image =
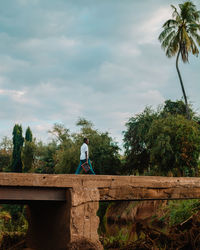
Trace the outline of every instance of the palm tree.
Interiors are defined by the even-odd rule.
[[[191,1],[187,1],[182,4],[179,4],[180,11],[178,12],[176,7],[172,5],[171,6],[173,10],[172,19],[167,20],[162,27],[164,29],[161,33],[158,38],[161,43],[161,47],[165,50],[166,56],[170,58],[176,55],[176,67],[180,82],[183,95],[185,101],[187,118],[190,119],[190,115],[189,110],[187,99],[182,79],[178,65],[179,61],[179,57],[181,54],[182,61],[185,63],[189,62],[188,58],[188,54],[191,53],[194,55],[198,56],[199,53],[198,46],[200,46],[200,11],[197,11],[196,7]]]

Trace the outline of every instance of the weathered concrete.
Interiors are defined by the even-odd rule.
[[[103,249],[99,241],[99,237],[97,232],[99,224],[99,219],[97,215],[96,216],[99,206],[99,192],[97,188],[75,187],[67,190],[67,201],[68,207],[67,212],[68,210],[69,231],[69,241],[72,242],[77,241],[83,239],[87,239],[90,241],[94,242],[98,249]]]
[[[100,200],[138,200],[161,199],[179,199],[200,198],[200,178],[182,177],[178,178],[172,177],[139,176],[105,176],[101,175],[97,176],[91,175],[54,175],[40,174],[0,173],[0,191],[6,187],[13,188],[17,188],[21,195],[20,200],[24,196],[22,191],[29,187],[33,188],[37,188],[39,197],[39,188],[47,188],[50,196],[51,189],[54,192],[65,189],[70,188],[83,187],[89,189],[98,188],[100,195]],[[2,200],[1,193],[0,193],[0,200]],[[46,196],[46,200],[48,200],[48,196]],[[29,200],[25,196],[24,199]],[[5,194],[3,199],[6,199]]]
[[[27,237],[29,245],[32,249],[41,250],[64,250],[69,242],[77,241],[83,239],[94,242],[99,250],[102,248],[100,244],[97,231],[99,222],[96,215],[99,201],[112,200],[149,200],[182,199],[200,198],[200,178],[151,177],[121,176],[67,175],[24,174],[17,173],[0,173],[0,202],[21,202],[29,204],[28,216],[29,226]]]

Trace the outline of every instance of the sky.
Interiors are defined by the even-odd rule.
[[[8,0],[0,2],[0,141],[5,136],[12,138],[13,126],[17,123],[22,125],[24,132],[29,125],[34,137],[47,143],[50,138],[49,131],[55,123],[61,123],[72,132],[77,132],[76,122],[81,117],[93,122],[96,129],[102,132],[108,131],[115,141],[122,145],[123,136],[122,132],[126,129],[125,124],[129,118],[144,110],[147,105],[155,108],[167,99],[176,100],[181,98],[182,94],[175,66],[175,58],[168,59],[160,46],[158,39],[163,23],[170,18],[172,11],[170,5],[177,5],[183,1],[168,0],[33,0]],[[199,68],[200,59],[190,55],[190,64],[180,64],[180,68],[184,82],[187,95],[196,112],[200,112],[199,84],[200,74]],[[195,4],[200,10],[200,2],[196,0]]]

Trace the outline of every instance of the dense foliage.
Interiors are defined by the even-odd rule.
[[[143,173],[144,171],[150,167],[150,153],[148,148],[147,147],[147,135],[153,121],[153,120],[157,119],[157,113],[153,111],[153,110],[149,108],[145,108],[145,110],[141,113],[135,116],[136,117],[131,117],[127,123],[126,122],[127,129],[128,130],[124,132],[124,143],[126,159],[125,171],[129,174],[133,173],[136,171],[140,172],[138,173]]]
[[[157,175],[166,174],[170,172],[175,176],[198,176],[198,161],[200,149],[200,129],[199,125],[195,122],[187,119],[180,115],[172,116],[174,115],[169,115],[165,118],[160,118],[154,121],[153,122],[149,130],[147,138],[149,144],[147,144],[150,154],[150,162],[154,169],[154,174]]]
[[[51,132],[56,135],[59,142],[58,148],[55,153],[55,173],[74,173],[79,163],[80,155],[80,148],[83,142],[83,138],[86,137],[90,139],[89,151],[90,159],[92,160],[92,164],[96,174],[115,174],[119,173],[121,164],[120,165],[119,152],[119,148],[115,142],[112,139],[107,132],[100,132],[94,128],[92,123],[84,119],[79,119],[76,125],[80,127],[80,132],[70,134],[68,130],[61,126],[55,125]]]
[[[31,127],[28,127],[25,133],[25,140],[28,142],[32,142],[33,138],[32,132],[30,128]]]
[[[5,172],[9,170],[11,163],[11,158],[12,156],[13,146],[12,142],[8,137],[4,136],[0,144],[0,171],[5,171]]]
[[[124,133],[124,142],[126,158],[127,159],[125,171],[128,173],[143,173],[157,175],[166,175],[171,174],[175,176],[198,176],[198,163],[200,148],[200,133],[199,118],[195,116],[191,110],[192,120],[186,119],[185,104],[181,101],[174,102],[167,100],[164,106],[157,111],[155,111],[150,108],[146,108],[142,113],[130,118],[126,125],[127,129]]]
[[[22,152],[23,171],[24,172],[30,172],[33,164],[34,159],[35,147],[35,143],[31,140],[33,140],[32,132],[30,128],[31,127],[28,127],[25,133],[25,137],[24,146]]]
[[[22,172],[22,163],[21,154],[24,141],[24,139],[22,133],[22,126],[17,124],[16,124],[13,129],[13,148],[12,159],[11,170],[14,172]]]

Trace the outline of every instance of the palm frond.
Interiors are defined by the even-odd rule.
[[[171,46],[173,49],[173,56],[178,52],[180,45],[180,31],[176,32],[176,37],[175,35],[171,42]]]
[[[180,16],[177,10],[177,8],[173,5],[171,5],[171,7],[173,10],[172,17],[176,19],[178,18],[176,17],[180,18]]]
[[[166,39],[163,39],[161,46],[164,50],[167,46],[168,48],[168,46],[170,43],[172,39],[176,33],[174,30],[172,32],[168,34],[169,35],[164,38]]]
[[[183,63],[187,63],[188,61],[188,53],[185,47],[186,46],[181,46],[181,56]]]
[[[184,21],[189,23],[195,21],[199,20],[200,16],[199,10],[198,12],[196,8],[196,6],[191,2],[189,1],[179,5],[181,11],[180,14],[182,18]]]
[[[192,32],[190,32],[191,38],[192,36],[194,40],[195,38],[196,43],[200,46],[200,35],[198,33],[190,31]]]
[[[166,50],[166,56],[170,58],[171,57],[172,57],[178,52],[179,48],[179,37],[178,39],[179,35],[177,31],[176,36],[173,37],[170,42]]]
[[[195,21],[199,21],[200,17],[200,11],[197,11],[194,13]]]
[[[190,52],[191,50],[191,44],[189,36],[184,26],[182,29],[182,43],[184,43],[186,50]]]
[[[200,31],[200,24],[194,23],[189,23],[187,26],[187,32],[195,32]]]
[[[165,29],[161,32],[161,33],[158,38],[158,39],[161,43],[168,35],[168,34],[172,32],[172,29],[173,31],[175,27],[169,27]]]
[[[162,27],[165,28],[171,27],[174,26],[172,27],[178,26],[178,22],[177,21],[173,19],[170,19],[168,20],[164,23]]]
[[[199,52],[198,48],[195,43],[193,39],[192,38],[191,36],[190,39],[191,46],[192,52],[192,54],[198,56]]]

